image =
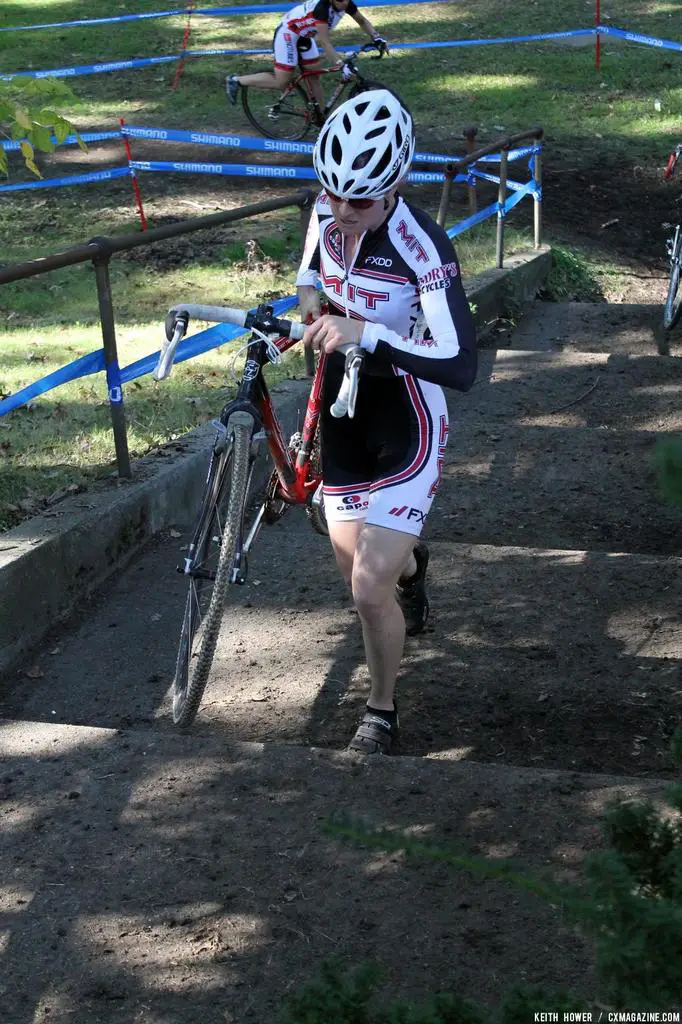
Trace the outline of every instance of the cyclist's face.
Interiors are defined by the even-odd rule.
[[[390,194],[373,201],[369,207],[359,208],[344,200],[328,194],[333,215],[339,229],[343,235],[353,235],[378,228],[388,216],[393,207],[395,190],[391,190]]]

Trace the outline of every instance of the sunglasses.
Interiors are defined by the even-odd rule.
[[[346,202],[351,208],[359,210],[366,210],[372,207],[376,201],[376,199],[370,198],[351,198],[347,199],[343,197],[339,197],[335,195],[327,190],[327,195],[330,200],[339,203]]]

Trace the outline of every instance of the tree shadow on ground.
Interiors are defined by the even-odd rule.
[[[176,736],[61,729],[2,722],[0,736],[4,750],[3,941],[4,1011],[13,1024],[32,1024],[38,1017],[91,1019],[113,1024],[151,1017],[178,1024],[276,1021],[284,998],[313,977],[321,960],[333,953],[349,966],[372,959],[385,969],[382,998],[424,999],[428,992],[450,986],[483,1003],[495,1001],[519,979],[591,992],[591,952],[573,930],[559,924],[555,911],[505,885],[448,873],[443,865],[378,854],[326,838],[319,826],[333,813],[362,820],[366,826],[400,828],[487,857],[513,856],[524,867],[572,878],[585,851],[599,844],[596,823],[605,799],[616,791],[610,781],[429,762],[365,761],[277,746],[262,750]]]

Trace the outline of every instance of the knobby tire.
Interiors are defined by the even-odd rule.
[[[672,255],[669,287],[664,308],[664,329],[669,332],[679,321],[682,310],[682,294],[680,290],[680,283],[682,255],[682,230],[678,229],[674,251]]]
[[[295,85],[286,96],[273,90],[264,90],[243,86],[241,90],[243,109],[248,119],[258,132],[268,138],[292,141],[302,140],[312,128],[308,96],[300,85]],[[279,113],[275,120],[267,114],[279,103]]]
[[[209,604],[203,619],[193,628],[195,611],[193,602],[198,599],[196,589],[190,584],[183,623],[174,684],[173,717],[175,724],[182,728],[189,726],[196,716],[210,673],[222,620],[227,592],[243,527],[244,510],[250,473],[251,428],[245,423],[233,423],[231,419],[228,423],[228,432],[233,434],[232,450],[226,454],[221,487],[215,497],[215,507],[209,515],[203,546],[210,544],[219,505],[227,503],[217,566]],[[203,631],[197,652],[193,655],[193,641],[199,626]],[[229,484],[229,494],[223,491]],[[231,480],[227,480],[231,468]]]

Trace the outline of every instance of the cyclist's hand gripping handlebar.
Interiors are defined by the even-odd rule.
[[[344,352],[346,356],[344,375],[337,397],[330,409],[331,415],[335,418],[340,418],[347,414],[349,418],[353,418],[355,410],[359,377],[365,357],[365,352],[359,345],[345,345],[340,347],[339,351]]]
[[[265,335],[284,336],[299,340],[304,336],[305,324],[275,317],[271,311],[263,312],[261,308],[255,311],[247,311],[236,308],[183,304],[171,308],[166,318],[165,327],[166,340],[154,373],[155,379],[161,380],[169,375],[177,345],[186,332],[190,318],[194,318],[213,323],[231,323]],[[346,414],[350,417],[354,416],[359,376],[365,354],[364,350],[356,345],[344,345],[339,348],[346,356],[344,376],[338,396],[331,409],[332,415],[337,418]]]

